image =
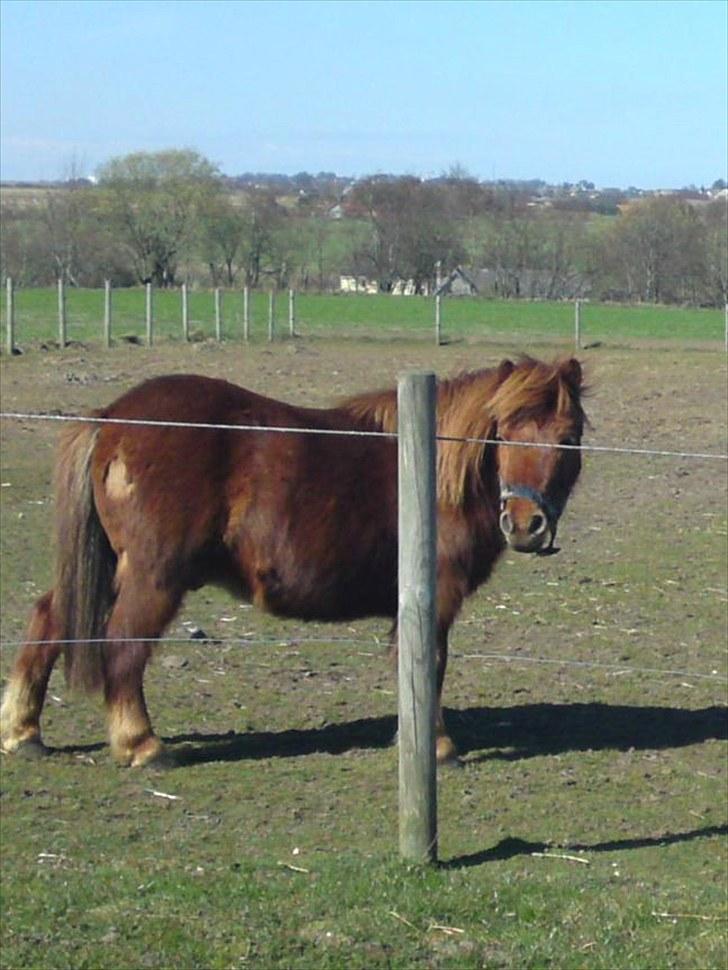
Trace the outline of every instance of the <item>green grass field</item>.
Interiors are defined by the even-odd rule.
[[[283,970],[461,970],[543,968],[558,970],[716,970],[727,965],[726,791],[726,470],[722,463],[591,453],[559,529],[559,554],[545,559],[506,554],[490,582],[471,598],[454,628],[445,695],[446,713],[463,765],[438,776],[439,865],[419,870],[401,864],[397,850],[397,753],[390,743],[395,729],[396,685],[384,653],[389,623],[372,620],[339,626],[276,620],[207,587],[191,595],[147,676],[147,697],[154,724],[182,765],[168,772],[116,768],[109,759],[100,699],[73,696],[55,670],[44,716],[45,740],[55,751],[41,762],[3,756],[0,766],[0,965],[6,970],[170,969]],[[81,410],[102,405],[149,375],[192,370],[233,380],[261,392],[317,407],[345,393],[392,383],[401,370],[434,367],[443,375],[498,361],[513,344],[433,346],[421,341],[321,340],[244,346],[163,342],[151,353],[135,345],[26,354],[0,363],[5,410]],[[694,350],[597,348],[582,354],[590,382],[588,443],[724,452],[727,372],[723,355]],[[51,475],[56,428],[26,420],[1,422],[0,558],[1,674],[7,676],[33,600],[50,583]],[[185,621],[201,626],[217,644],[191,639]]]
[[[296,330],[302,336],[337,337],[352,336],[388,339],[420,337],[425,340],[434,338],[434,302],[431,298],[381,295],[298,295],[296,301]],[[575,310],[572,303],[507,301],[452,297],[442,301],[442,333],[445,340],[503,341],[528,339],[545,344],[573,346]],[[722,311],[676,307],[584,304],[581,311],[582,345],[598,342],[616,346],[662,341],[689,346],[719,344],[724,338],[724,315]],[[15,298],[15,342],[21,349],[58,340],[58,300],[55,288],[19,290]],[[104,291],[70,289],[66,291],[67,339],[87,343],[101,343],[103,336]],[[145,292],[141,287],[113,291],[112,340],[128,337],[146,340]],[[182,340],[181,297],[179,291],[156,291],[154,295],[154,338],[158,340]],[[215,337],[214,299],[211,291],[191,292],[189,304],[190,332],[193,341]],[[222,329],[224,340],[242,340],[243,331],[243,300],[241,291],[228,291],[223,294]],[[251,337],[256,340],[268,340],[268,294],[254,293],[251,299]],[[288,335],[288,294],[279,293],[276,300],[275,325],[277,337]],[[5,347],[6,310],[4,304],[0,313],[3,351]]]

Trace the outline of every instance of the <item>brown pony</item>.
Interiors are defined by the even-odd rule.
[[[265,431],[267,427],[396,432],[396,391],[363,394],[326,411],[302,408],[263,397],[221,380],[198,376],[165,376],[146,381],[92,416],[120,423],[76,422],[62,433],[56,469],[56,566],[54,587],[37,601],[0,708],[2,749],[42,753],[40,717],[51,669],[63,649],[69,683],[104,690],[113,756],[127,765],[145,765],[163,752],[147,714],[142,677],[154,643],[178,611],[186,591],[214,582],[275,615],[320,620],[344,620],[372,616],[397,617],[397,446],[394,438]],[[581,367],[574,359],[551,365],[526,358],[439,382],[437,397],[438,477],[438,698],[445,678],[448,632],[465,597],[485,582],[504,547],[529,552],[551,551],[559,518],[581,468],[579,448],[515,447],[508,442],[579,445],[584,422]],[[440,761],[451,759],[455,752],[439,711],[436,750]],[[208,428],[164,426],[164,422],[203,424]],[[209,425],[246,426],[247,431]],[[148,420],[161,425],[123,423]]]

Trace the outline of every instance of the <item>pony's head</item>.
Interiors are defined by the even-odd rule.
[[[500,486],[500,528],[510,548],[518,552],[552,552],[559,518],[581,470],[580,446],[585,419],[581,403],[583,383],[581,366],[575,358],[549,365],[526,357],[515,364],[504,360],[498,372],[504,376],[489,403],[496,442],[496,457]]]

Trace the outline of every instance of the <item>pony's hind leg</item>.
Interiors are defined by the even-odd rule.
[[[105,651],[105,698],[112,755],[121,765],[142,766],[160,758],[163,752],[162,743],[153,731],[143,692],[143,680],[145,668],[152,651],[152,640],[157,639],[177,611],[181,595],[155,587],[153,576],[149,576],[147,583],[128,581],[122,585],[107,625]]]
[[[58,643],[52,608],[52,592],[48,592],[37,601],[30,619],[25,643],[18,654],[7,684],[0,709],[0,749],[6,753],[17,752],[33,756],[47,752],[41,741],[40,718],[52,669],[61,651],[62,644]]]

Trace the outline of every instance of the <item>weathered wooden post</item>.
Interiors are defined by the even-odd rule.
[[[184,342],[189,342],[189,299],[187,283],[185,281],[181,286],[182,321],[182,333]]]
[[[288,311],[289,323],[289,336],[293,339],[296,335],[295,328],[295,293],[293,289],[289,289]]]
[[[6,352],[8,356],[12,356],[14,349],[14,287],[12,277],[7,277],[6,284]]]
[[[215,337],[219,343],[222,339],[222,312],[221,291],[219,287],[216,287],[214,291],[215,324]]]
[[[575,315],[574,319],[575,325],[575,349],[578,350],[581,348],[581,300],[577,298],[575,301]]]
[[[269,295],[268,322],[268,339],[270,343],[274,340],[275,332],[275,290],[270,290]]]
[[[111,345],[112,309],[112,294],[111,281],[107,279],[104,282],[104,310],[103,337],[104,347],[109,349]]]
[[[248,343],[250,336],[250,310],[249,287],[246,285],[243,289],[243,333],[244,341]]]
[[[66,299],[65,296],[65,285],[62,277],[58,279],[57,287],[58,293],[58,319],[59,335],[58,342],[60,348],[65,348],[67,341]]]
[[[399,604],[398,613],[399,755],[399,832],[400,854],[407,861],[419,863],[436,861],[437,850],[435,720],[436,714],[436,543],[435,376],[430,373],[400,376],[398,387],[399,475]]]
[[[435,327],[436,345],[441,346],[441,295],[438,293],[435,297]]]
[[[148,282],[145,287],[146,291],[146,340],[147,346],[152,346],[153,342],[153,303],[152,286],[151,282]]]

